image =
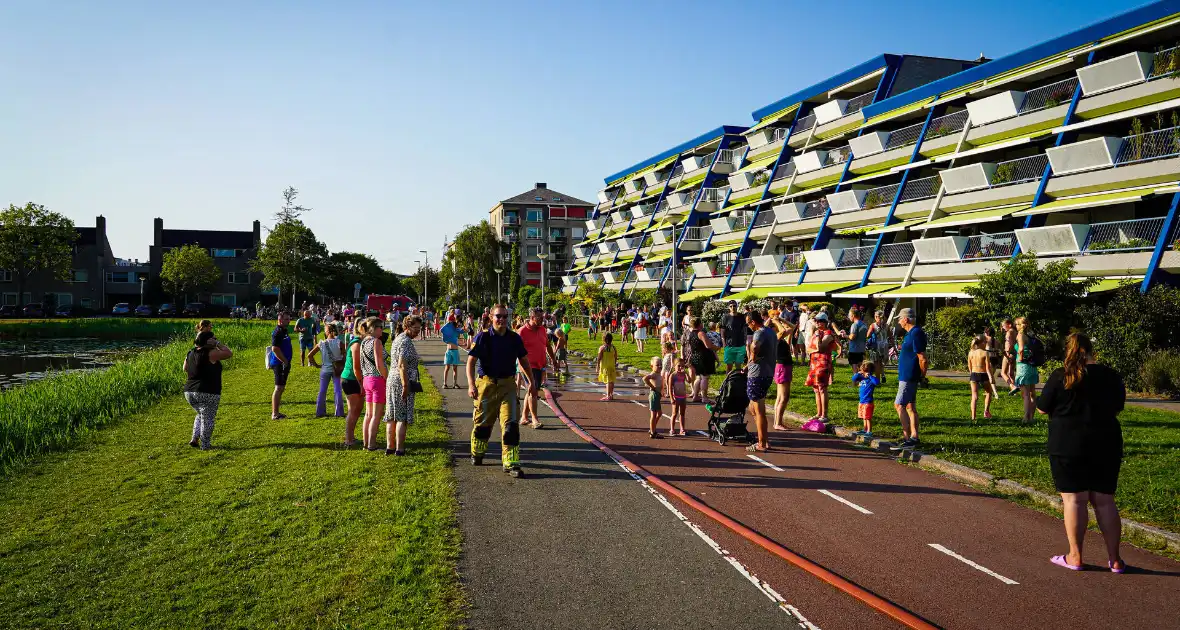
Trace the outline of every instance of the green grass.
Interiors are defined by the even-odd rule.
[[[402,458],[340,448],[344,419],[312,419],[317,370],[294,368],[283,405],[291,419],[276,422],[268,419],[272,374],[262,369],[262,350],[238,351],[239,368],[227,373],[211,452],[189,448],[193,412],[179,395],[169,394],[159,405],[122,419],[66,453],[50,453],[0,483],[0,576],[0,627],[212,628],[439,628],[459,625],[463,603],[455,567],[460,547],[454,480],[449,470],[449,439],[441,411],[441,397],[425,375],[416,422],[409,430],[409,456]]]
[[[111,338],[170,336],[179,334],[188,335],[195,334],[195,326],[202,318],[77,318],[0,320],[0,338],[81,336]],[[236,320],[225,318],[209,319],[217,328],[227,325],[265,329],[273,328],[275,322],[267,320]]]
[[[949,379],[931,379],[931,387],[919,391],[920,434],[925,452],[1054,494],[1047,456],[1047,419],[1041,414],[1034,425],[1021,426],[1022,408],[1020,399],[1002,394],[993,406],[993,420],[982,419],[982,398],[978,408],[978,423],[971,423],[969,413],[969,384]],[[1180,458],[1180,414],[1129,406],[1120,414],[1125,454],[1120,476],[1117,499],[1124,516],[1180,533]],[[834,386],[829,390],[829,417],[835,422],[858,430],[862,426],[856,415],[859,394],[851,384],[851,369],[843,365],[837,367]],[[900,425],[891,403],[896,393],[896,379],[888,373],[886,384],[878,388],[873,434],[886,439],[900,437]],[[796,365],[788,410],[809,416],[815,413],[814,393],[805,385],[806,367]],[[620,362],[646,370],[658,344],[648,342],[645,354],[636,353],[633,342],[617,343]],[[602,340],[589,340],[582,329],[571,334],[570,347],[593,356]],[[716,391],[724,377],[721,373],[710,378],[711,391]]]

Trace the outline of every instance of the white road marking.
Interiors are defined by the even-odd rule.
[[[939,544],[931,543],[927,545],[970,566],[995,578],[1009,585],[1018,585],[1018,582],[997,573],[954,552]]]
[[[819,489],[818,491],[864,514],[868,515],[872,515],[872,512],[850,501],[827,490]]]
[[[759,462],[778,472],[785,472],[785,470],[755,455],[751,454],[747,454],[747,457]]]
[[[697,525],[691,521],[663,495],[622,462],[612,456],[608,453],[604,453],[637,482],[729,564],[773,602],[782,611],[797,621],[799,627],[809,630],[820,630],[820,628],[811,622],[794,606],[790,604],[766,582],[760,579],[706,533]],[[547,400],[543,402],[552,409]]]

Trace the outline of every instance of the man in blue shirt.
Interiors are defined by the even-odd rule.
[[[459,351],[460,345],[459,328],[456,323],[457,317],[453,311],[447,314],[447,322],[440,330],[441,339],[446,345],[446,350],[444,356],[444,389],[459,388],[458,381],[458,368],[461,363]],[[453,374],[454,385],[449,385],[447,378],[448,373]]]
[[[861,312],[855,308],[849,311],[851,322],[847,335],[848,345],[848,353],[847,357],[849,366],[857,370],[865,358],[866,346],[868,331],[868,326],[863,322]]]
[[[268,366],[274,373],[274,381],[275,387],[272,397],[272,419],[279,420],[287,417],[280,412],[282,395],[291,369],[292,349],[292,343],[287,327],[290,321],[289,315],[284,312],[279,312],[277,324],[272,334]]]
[[[916,396],[919,382],[925,379],[928,363],[925,353],[927,341],[926,336],[921,327],[917,326],[912,309],[904,308],[899,311],[897,318],[898,325],[906,331],[902,344],[898,360],[898,392],[894,403],[899,417],[904,438],[900,443],[892,446],[890,450],[897,451],[917,447],[919,443],[918,428],[919,419],[916,407]]]
[[[518,366],[524,376],[526,389],[531,389],[531,371],[526,360],[528,354],[520,335],[510,329],[507,308],[503,305],[496,305],[492,310],[492,328],[476,336],[469,349],[466,369],[469,397],[475,401],[471,442],[471,460],[473,465],[481,465],[497,414],[500,420],[502,435],[502,463],[506,472],[517,479],[525,476],[519,464],[519,437],[517,389],[515,378]]]

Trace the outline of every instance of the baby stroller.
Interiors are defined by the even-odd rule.
[[[745,370],[733,370],[725,377],[715,402],[707,406],[711,414],[708,424],[709,438],[723,445],[730,439],[745,438],[747,442],[752,444],[756,437],[747,430],[745,414],[749,401],[747,394],[747,375]]]

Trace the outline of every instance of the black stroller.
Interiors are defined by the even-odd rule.
[[[749,402],[747,395],[747,375],[745,370],[734,370],[728,374],[722,384],[715,402],[707,407],[711,413],[708,423],[709,438],[723,445],[730,439],[744,438],[749,443],[754,443],[756,437],[747,430],[745,415]]]

